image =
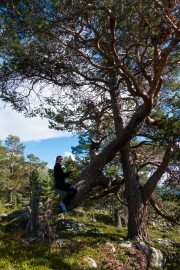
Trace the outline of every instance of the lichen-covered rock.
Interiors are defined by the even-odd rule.
[[[5,230],[21,229],[25,229],[28,221],[30,217],[30,212],[29,208],[23,208],[25,209],[17,210],[9,214],[8,215],[3,217],[3,221],[4,220],[8,222],[5,228],[7,229]]]
[[[142,252],[146,254],[149,263],[149,267],[153,269],[159,268],[157,269],[163,269],[165,265],[166,259],[165,255],[159,250],[153,247],[149,246],[143,242],[138,242],[136,245]]]
[[[65,219],[60,219],[57,221],[56,228],[58,230],[63,230],[78,231],[82,231],[84,226],[84,224],[75,222],[71,220]]]
[[[23,219],[28,221],[30,217],[30,211],[28,207],[20,210],[17,210],[11,213],[6,216],[5,220],[9,221],[15,219]]]
[[[96,228],[92,228],[94,229],[90,229],[85,232],[87,233],[99,234],[103,234],[103,232]]]

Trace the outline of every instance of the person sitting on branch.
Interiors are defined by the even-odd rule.
[[[77,189],[70,184],[65,182],[65,179],[72,175],[73,172],[71,171],[65,173],[61,165],[63,160],[62,155],[61,157],[60,155],[56,157],[56,163],[54,167],[54,172],[55,186],[56,190],[60,190],[68,192],[67,193],[65,197],[62,201],[64,203],[60,203],[59,207],[60,209],[60,213],[65,212],[67,212],[67,206],[72,200],[76,194],[77,193]]]

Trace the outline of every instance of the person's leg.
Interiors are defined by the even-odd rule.
[[[59,206],[60,210],[60,213],[65,212],[67,212],[68,211],[67,206],[71,201],[74,197],[77,192],[77,189],[72,186],[71,184],[67,183],[62,183],[59,187],[59,189],[67,192],[67,193],[63,199],[62,198],[63,205],[61,202]]]
[[[66,205],[70,203],[75,196],[77,192],[77,189],[72,186],[70,186],[67,191],[68,191],[68,192],[64,199],[63,198],[63,203]]]
[[[67,210],[66,206],[64,202],[64,198],[66,197],[67,193],[71,186],[70,184],[66,183],[62,183],[62,184],[58,186],[58,188],[55,187],[55,195],[59,195],[61,199],[59,200],[63,201],[59,204],[59,211],[60,211],[59,213],[67,212]]]
[[[68,183],[63,183],[59,185],[59,189],[61,189],[61,190],[69,192],[70,188],[71,190],[72,185]]]

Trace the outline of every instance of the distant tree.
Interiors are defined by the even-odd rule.
[[[35,169],[31,171],[29,175],[30,187],[30,203],[31,213],[30,218],[28,222],[26,230],[30,233],[37,233],[39,226],[39,208],[40,198],[42,191],[41,181],[38,170],[36,169]]]
[[[8,153],[6,147],[2,145],[2,143],[0,140],[0,188],[2,196],[3,199],[4,195],[3,197],[4,190],[4,186],[3,184],[7,176],[7,170],[6,166],[8,157]]]
[[[0,145],[0,181],[1,189],[5,195],[7,193],[7,201],[12,203],[12,200],[16,201],[18,195],[22,198],[19,200],[23,200],[23,197],[27,198],[27,194],[29,193],[29,186],[30,188],[29,179],[29,175],[33,170],[38,169],[41,176],[43,178],[42,176],[47,174],[47,169],[45,173],[46,162],[42,162],[39,158],[34,156],[32,153],[27,156],[27,160],[25,160],[24,152],[25,146],[20,142],[20,138],[16,136],[9,135],[5,141],[5,145],[3,146]]]
[[[38,172],[41,178],[44,173],[45,175],[47,174],[47,170],[46,165],[47,167],[47,162],[43,161],[42,161],[37,157],[33,154],[32,153],[27,155],[27,159],[25,164],[28,174],[28,175],[33,171],[38,170]]]
[[[81,169],[86,165],[87,165],[90,159],[89,152],[90,144],[91,144],[89,136],[89,133],[84,131],[85,132],[79,132],[78,137],[78,145],[73,147],[71,147],[72,153],[73,154],[75,155],[75,158],[77,162],[81,168]]]
[[[20,138],[16,136],[10,135],[9,135],[5,141],[5,145],[7,152],[6,167],[5,165],[6,176],[3,180],[3,189],[7,191],[8,197],[8,202],[12,202],[13,196],[16,201],[16,196],[18,191],[23,188],[23,186],[28,183],[27,182],[26,170],[24,166],[25,164],[24,150],[25,146],[20,142]]]

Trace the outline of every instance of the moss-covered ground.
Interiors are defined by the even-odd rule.
[[[47,239],[37,238],[29,238],[23,229],[6,230],[7,221],[0,221],[0,269],[3,270],[58,270],[73,270],[90,269],[86,260],[90,256],[98,265],[96,269],[109,269],[114,270],[123,269],[131,270],[141,268],[142,270],[147,269],[147,264],[146,259],[133,245],[131,249],[120,246],[122,242],[126,242],[126,227],[120,228],[115,227],[113,223],[113,218],[108,214],[103,212],[97,211],[90,212],[80,207],[75,213],[66,213],[64,217],[73,221],[84,224],[82,231],[72,231],[62,230],[58,231],[58,238],[51,245],[50,254],[49,251],[49,244]],[[163,251],[167,256],[166,270],[180,269],[178,260],[180,256],[178,253],[180,240],[180,236],[178,232],[179,228],[177,226],[161,227],[162,228],[150,226],[151,245]],[[172,245],[165,245],[158,242],[158,238],[165,239],[170,239]],[[100,233],[94,233],[88,230],[93,229],[99,229]],[[111,244],[115,247],[115,251],[111,251]],[[11,209],[5,210],[9,213]],[[0,212],[5,211],[3,208]]]

